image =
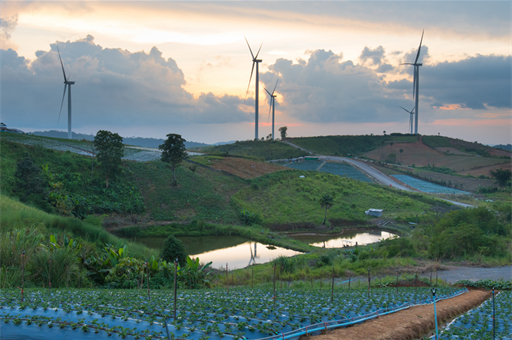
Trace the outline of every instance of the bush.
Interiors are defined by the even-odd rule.
[[[240,218],[243,224],[251,226],[252,225],[256,225],[254,224],[261,225],[262,223],[262,219],[260,215],[246,210],[242,210],[240,214]]]
[[[174,263],[175,259],[178,259],[179,266],[185,266],[187,262],[187,257],[188,255],[184,247],[182,242],[172,235],[169,235],[164,244],[160,256],[162,259],[168,262]]]

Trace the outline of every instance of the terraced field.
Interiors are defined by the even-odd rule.
[[[469,192],[464,191],[452,188],[445,187],[437,184],[427,182],[410,176],[404,175],[391,175],[400,181],[412,187],[424,192],[431,193],[455,194],[469,194]]]

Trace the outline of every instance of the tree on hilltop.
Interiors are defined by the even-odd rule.
[[[162,152],[161,160],[166,163],[170,164],[171,168],[173,172],[173,181],[172,185],[175,186],[177,185],[175,170],[180,166],[182,162],[187,156],[185,144],[186,140],[178,134],[167,134],[167,138],[164,144],[160,145],[159,148]]]
[[[121,171],[122,158],[124,154],[123,138],[116,133],[100,129],[94,138],[94,148],[96,151],[96,156],[100,164],[100,168],[106,179],[106,187],[108,187],[109,178],[115,178]]]
[[[279,131],[281,135],[281,139],[283,139],[287,137],[287,126],[282,126],[284,127],[280,127],[279,130]]]

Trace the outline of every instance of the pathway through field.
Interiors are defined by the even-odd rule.
[[[425,334],[432,335],[432,330],[434,327],[434,315],[433,304],[413,307],[403,311],[383,316],[349,328],[340,328],[315,337],[315,340],[365,340],[369,339],[376,340],[395,340],[416,339]],[[477,306],[490,297],[490,292],[485,292],[477,290],[473,290],[469,292],[453,298],[440,301],[436,303],[438,318],[439,322],[445,321],[463,313]]]

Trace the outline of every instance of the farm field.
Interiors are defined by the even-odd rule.
[[[293,169],[309,171],[316,171],[316,170],[323,162],[324,161],[310,160],[306,160],[308,161],[297,162],[285,164],[285,166]]]
[[[300,150],[280,141],[240,141],[235,143],[223,145],[208,147],[205,151],[209,153],[226,154],[231,154],[243,156],[254,157],[265,160],[270,160],[295,158],[307,155],[307,152]]]
[[[343,163],[332,162],[328,162],[320,168],[319,172],[324,172],[344,177],[347,177],[365,182],[372,183],[372,180],[356,168],[349,164]]]
[[[471,175],[477,177],[482,175],[486,176],[490,176],[490,171],[493,170],[502,169],[507,170],[512,170],[512,165],[511,161],[506,163],[498,164],[479,168],[461,172],[461,174],[466,175]]]
[[[277,171],[288,170],[290,169],[282,166],[264,162],[260,162],[243,158],[211,156],[198,156],[190,159],[190,160],[210,167],[216,170],[221,170],[245,179],[249,179],[257,177]]]
[[[64,289],[26,289],[24,302],[20,302],[20,293],[18,289],[4,289],[1,301],[2,333],[24,335],[36,331],[41,335],[56,333],[63,337],[66,333],[74,339],[88,338],[94,332],[101,338],[115,334],[121,337],[150,339],[167,338],[167,328],[171,339],[262,339],[270,336],[279,339],[289,339],[305,334],[316,334],[325,329],[333,329],[357,323],[415,305],[431,303],[430,288],[400,288],[398,293],[392,288],[373,289],[370,295],[363,289],[352,290],[336,288],[331,302],[331,290],[286,288],[277,290],[275,295],[270,285],[260,288],[239,288],[207,290],[180,290],[177,297],[176,320],[173,319],[173,295],[171,291],[122,290]],[[440,299],[456,296],[466,291],[465,289],[441,287],[438,295]]]
[[[404,175],[391,175],[395,178],[406,184],[419,190],[425,192],[429,193],[462,194],[469,194],[469,192],[464,191],[452,188],[446,187],[420,180],[410,176]]]
[[[438,339],[446,340],[459,339],[492,339],[493,314],[492,298],[487,300],[480,306],[474,309],[454,320],[447,326]],[[501,291],[495,297],[495,331],[496,339],[502,339],[505,337],[512,338],[512,322],[510,318],[512,314],[512,291]]]

